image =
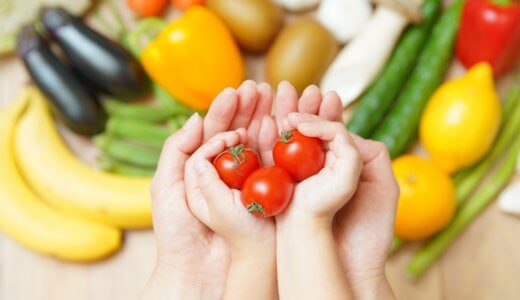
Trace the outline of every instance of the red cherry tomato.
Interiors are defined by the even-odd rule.
[[[288,172],[297,183],[317,173],[323,168],[325,161],[325,152],[322,141],[317,138],[304,136],[296,130],[290,131],[282,131],[281,137],[275,145],[273,149],[273,156],[275,164]]]
[[[145,17],[156,16],[162,13],[168,4],[168,0],[127,0],[127,5],[136,13],[141,16]]]
[[[260,168],[260,160],[256,151],[248,147],[244,147],[243,145],[237,145],[219,154],[215,159],[213,163],[221,179],[231,188],[240,190],[248,176],[256,170]]]
[[[244,184],[242,191],[242,202],[249,212],[256,216],[269,217],[276,215],[284,210],[291,200],[294,187],[291,177],[284,169],[276,166],[270,166],[258,169],[249,176]]]

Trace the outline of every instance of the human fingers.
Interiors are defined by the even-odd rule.
[[[238,142],[235,143],[238,144],[248,144],[248,140],[249,140],[247,132],[245,128],[239,128],[238,130],[232,131],[220,132],[215,135],[210,139],[206,142],[211,142],[217,140],[222,139],[226,140],[231,133],[229,132],[235,132],[238,136]],[[230,145],[233,146],[235,145]]]
[[[319,111],[320,107],[322,103],[322,95],[320,89],[315,85],[309,85],[303,92],[298,102],[298,112],[305,113],[313,114],[317,115]]]
[[[245,127],[247,127],[253,115],[258,98],[258,92],[257,87],[255,82],[251,80],[245,80],[242,84],[237,90],[238,96],[238,104],[236,112],[229,128],[234,129]]]
[[[295,127],[304,135],[319,138],[324,141],[330,142],[334,139],[336,135],[340,133],[344,134],[347,139],[354,145],[354,142],[343,124],[338,122],[327,121],[320,118],[319,117],[306,114],[290,114],[288,118],[288,122],[294,127]]]
[[[204,142],[208,140],[216,134],[228,130],[232,122],[238,107],[238,94],[233,88],[226,88],[218,95],[212,103],[204,120],[204,127],[203,140]]]
[[[275,102],[275,117],[278,128],[281,129],[281,121],[286,118],[287,115],[291,112],[296,112],[298,108],[298,96],[296,91],[294,87],[290,83],[286,81],[282,81],[278,86]]]
[[[202,141],[203,122],[198,113],[194,113],[187,121],[181,129],[167,139],[164,144],[157,167],[156,171],[151,183],[151,188],[152,194],[160,190],[174,182],[183,179],[184,175],[184,166],[187,159],[200,145]]]
[[[332,171],[334,175],[335,185],[341,194],[346,196],[349,198],[353,195],[356,190],[359,178],[363,168],[363,163],[358,150],[355,145],[353,145],[351,139],[350,141],[345,133],[338,133],[333,140],[331,150],[334,154],[335,160],[332,167]]]
[[[319,116],[327,120],[332,121],[339,122],[343,122],[343,116],[342,118],[343,108],[342,103],[339,96],[336,92],[332,91],[326,93],[320,106],[319,111]]]
[[[259,133],[263,117],[270,115],[272,110],[273,97],[273,93],[271,87],[266,83],[261,83],[257,86],[258,94],[258,98],[254,112],[250,122],[247,128],[249,138],[249,142],[252,147],[257,148],[258,146],[258,141]]]
[[[262,120],[261,127],[259,131],[258,142],[258,147],[261,160],[264,165],[273,165],[272,149],[278,138],[278,131],[275,122],[272,117],[267,115]]]
[[[389,155],[388,150],[385,144],[377,141],[366,139],[351,133],[351,136],[359,150],[362,159],[364,164],[364,168],[361,176],[363,180],[377,183],[388,189],[389,193],[398,194],[398,186],[393,172],[390,155]]]
[[[206,225],[216,225],[225,215],[225,210],[227,205],[222,201],[232,201],[232,191],[220,178],[217,171],[211,163],[206,159],[199,157],[194,162],[194,170],[197,175],[197,181],[196,186],[201,192],[207,206],[209,214],[211,217],[211,223]]]

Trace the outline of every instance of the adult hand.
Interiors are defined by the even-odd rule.
[[[391,167],[391,161],[386,146],[379,142],[364,139],[358,136],[351,134],[359,150],[364,165],[357,190],[353,197],[345,207],[337,213],[335,227],[335,236],[341,259],[354,295],[357,299],[393,299],[394,297],[385,275],[385,265],[392,242],[396,209],[399,196],[399,188]]]
[[[154,273],[148,283],[144,294],[146,298],[155,299],[168,298],[197,299],[204,298],[217,299],[222,297],[229,266],[229,248],[222,238],[215,234],[194,217],[187,205],[184,178],[184,168],[187,159],[201,144],[220,132],[246,127],[249,135],[248,139],[253,146],[264,147],[275,140],[277,136],[275,130],[266,130],[262,128],[264,122],[269,129],[272,100],[272,91],[267,84],[256,85],[253,81],[245,81],[238,90],[226,89],[214,100],[204,120],[196,114],[189,119],[184,126],[165,142],[156,173],[152,181],[151,187],[154,228],[158,252]]]

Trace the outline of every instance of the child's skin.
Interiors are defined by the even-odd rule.
[[[351,294],[336,248],[332,227],[334,216],[339,209],[344,206],[354,193],[356,189],[359,176],[363,166],[359,153],[353,141],[345,130],[337,131],[333,129],[336,124],[342,124],[323,120],[319,117],[305,114],[291,114],[287,120],[290,127],[282,128],[286,130],[297,128],[303,135],[320,138],[324,142],[326,149],[326,159],[324,168],[317,174],[306,179],[296,185],[292,202],[284,212],[276,217],[277,229],[277,254],[280,295],[281,299],[349,299]]]
[[[244,128],[238,130],[218,134],[197,150],[186,163],[186,169],[185,173],[188,202],[191,210],[197,218],[216,233],[224,238],[230,247],[231,251],[231,262],[223,299],[275,299],[277,295],[276,264],[276,240],[274,219],[259,219],[248,213],[242,204],[240,191],[229,188],[220,178],[215,168],[211,162],[216,156],[227,148],[241,144],[247,144],[247,134]]]
[[[283,81],[278,88],[274,109],[277,125],[269,118],[273,97],[271,90],[267,84],[257,85],[247,80],[237,91],[228,89],[216,98],[204,120],[197,115],[165,143],[158,168],[151,187],[153,206],[154,224],[158,253],[156,268],[145,289],[144,296],[151,299],[218,299],[223,297],[230,261],[230,249],[226,242],[198,220],[189,208],[186,198],[184,178],[184,167],[188,158],[203,143],[218,133],[243,127],[247,129],[248,143],[259,149],[263,162],[267,164],[273,160],[270,156],[272,146],[278,135],[278,129],[289,113],[297,111],[317,115],[329,121],[341,121],[341,102],[335,93],[329,93],[323,97],[317,87],[312,86],[307,89],[299,100],[293,86]],[[338,212],[333,227],[337,250],[349,284],[355,296],[364,299],[387,295],[390,290],[384,275],[384,264],[391,242],[394,216],[397,198],[397,191],[391,171],[387,151],[381,144],[364,140],[353,136],[364,164],[357,192],[347,205]]]

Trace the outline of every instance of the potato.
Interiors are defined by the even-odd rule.
[[[230,29],[240,46],[245,50],[251,52],[263,52],[268,48],[272,41],[283,25],[284,15],[283,10],[269,0],[207,0],[206,5],[213,11],[220,16]]]
[[[282,30],[274,42],[267,56],[267,63],[266,67],[267,77],[271,84],[276,85],[282,80],[286,80],[293,84],[300,94],[308,85],[318,83],[333,60],[339,49],[339,47],[333,35],[317,21],[310,19],[304,19],[294,22]]]

